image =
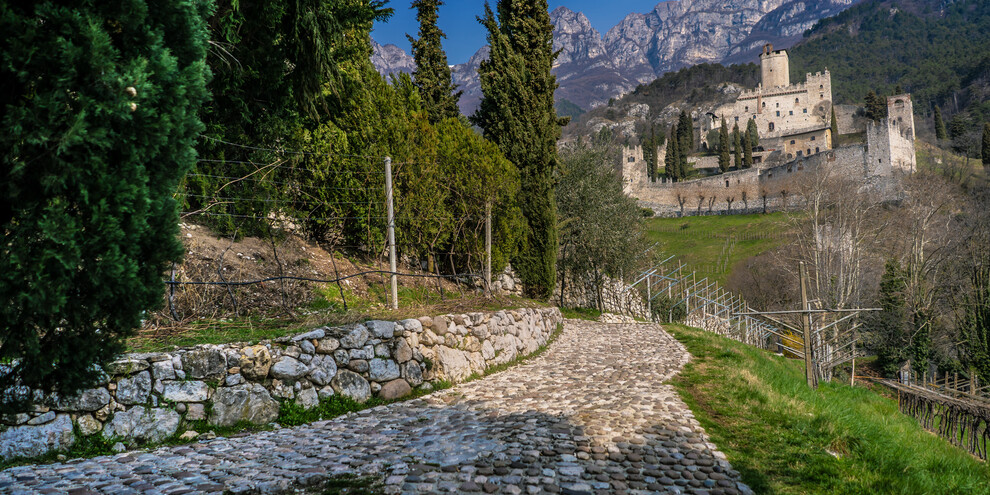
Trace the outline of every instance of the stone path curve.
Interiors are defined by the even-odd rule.
[[[568,320],[561,336],[544,355],[509,370],[420,399],[379,407],[308,425],[158,449],[55,464],[18,467],[0,472],[0,494],[54,493],[85,494],[283,493],[315,487],[326,478],[347,473],[382,477],[387,493],[503,493],[628,494],[657,493],[752,494],[705,434],[671,386],[663,384],[691,358],[684,347],[655,324],[606,324]]]

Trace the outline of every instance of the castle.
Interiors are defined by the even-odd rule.
[[[888,117],[880,122],[869,122],[843,132],[853,135],[850,143],[838,146],[831,130],[832,102],[831,77],[830,72],[807,74],[805,82],[790,84],[788,52],[774,49],[768,43],[761,53],[761,83],[756,89],[743,91],[734,101],[704,112],[694,112],[695,128],[704,144],[708,131],[720,129],[723,119],[730,130],[735,124],[744,132],[750,119],[755,121],[760,137],[760,147],[753,151],[754,168],[717,173],[717,157],[692,157],[692,166],[709,172],[707,177],[676,183],[648,181],[641,147],[627,148],[622,152],[622,167],[625,192],[659,214],[676,215],[694,213],[736,212],[748,209],[750,200],[760,198],[761,206],[787,204],[787,196],[796,179],[815,170],[832,172],[886,189],[898,174],[912,173],[916,169],[913,106],[909,93],[887,98]],[[693,212],[685,207],[686,197],[698,202]],[[662,164],[665,149],[657,150]]]

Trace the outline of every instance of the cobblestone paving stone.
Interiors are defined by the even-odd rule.
[[[55,464],[18,467],[0,472],[0,493],[140,494],[229,493],[282,493],[313,490],[329,477],[347,474],[382,478],[386,493],[638,494],[653,493],[752,494],[707,436],[671,386],[663,384],[691,358],[684,348],[658,326],[647,324],[606,324],[568,320],[563,333],[545,354],[510,370],[416,400],[383,406],[304,426],[210,440],[192,444]]]

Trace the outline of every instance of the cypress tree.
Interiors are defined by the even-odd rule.
[[[752,151],[753,147],[751,144],[750,139],[751,133],[749,132],[745,132],[742,137],[743,143],[742,143],[744,155],[743,162],[743,167],[747,169],[753,167],[753,158]]]
[[[883,311],[872,314],[868,320],[870,330],[876,335],[878,363],[887,375],[893,375],[906,357],[909,351],[906,336],[907,313],[905,296],[906,286],[903,269],[897,260],[889,259],[885,266],[885,270],[880,282],[878,302]]]
[[[100,367],[124,350],[123,342],[140,324],[143,312],[163,303],[163,272],[184,253],[179,235],[177,204],[173,197],[183,176],[197,159],[194,144],[204,127],[198,115],[207,97],[207,30],[205,20],[211,1],[159,2],[134,0],[127,2],[6,2],[0,10],[0,88],[3,158],[0,167],[0,229],[4,237],[0,249],[0,360],[14,362],[0,377],[0,389],[9,392],[0,399],[0,414],[21,410],[28,397],[9,391],[33,388],[67,394],[97,384]]]
[[[940,109],[937,105],[934,112],[934,120],[936,139],[941,141],[947,139],[947,132],[942,116]]]
[[[718,161],[720,170],[723,174],[729,170],[731,160],[730,157],[730,140],[726,122],[723,116],[719,134],[719,157]]]
[[[406,35],[411,43],[416,67],[413,73],[413,78],[431,122],[436,123],[446,118],[455,118],[461,115],[457,104],[463,91],[455,91],[456,87],[453,83],[446,55],[442,47],[442,40],[447,37],[437,26],[438,8],[443,5],[443,0],[414,0],[411,7],[417,9],[417,19],[420,25],[418,40]]]
[[[679,117],[678,122],[679,137],[681,140],[681,151],[684,156],[688,155],[695,147],[693,131],[693,122],[688,112],[682,111]]]
[[[681,179],[682,180],[686,180],[689,175],[690,168],[688,160],[689,155],[689,151],[685,151],[686,147],[684,143],[680,143],[678,149],[678,157],[679,169],[678,173]]]
[[[679,153],[679,139],[677,139],[677,124],[671,126],[670,137],[667,141],[665,161],[665,169],[668,176],[672,181],[677,182],[681,180],[680,171],[681,171]]]
[[[749,137],[750,149],[760,146],[759,135],[758,127],[754,119],[750,119],[747,124],[747,134]]]
[[[830,128],[834,147],[835,142],[838,138],[839,134],[838,124],[835,110],[834,105],[831,109],[830,124]]]
[[[738,123],[734,124],[733,133],[734,157],[734,164],[737,170],[741,170],[743,167],[743,155],[741,137],[739,128]]]
[[[982,143],[981,150],[982,162],[984,167],[990,167],[990,123],[985,123],[984,126],[982,136]]]
[[[556,55],[552,43],[552,29],[546,0],[523,2],[516,0],[499,0],[497,4],[498,19],[486,2],[484,17],[478,20],[486,27],[491,50],[490,57],[479,69],[483,98],[473,122],[483,129],[486,138],[497,144],[507,158],[519,168],[521,181],[520,206],[527,224],[525,244],[514,262],[529,297],[549,298],[555,285],[558,244],[557,217],[554,195],[554,175],[559,162],[556,143],[567,120],[558,118],[554,108],[554,93],[558,83],[551,71]]]

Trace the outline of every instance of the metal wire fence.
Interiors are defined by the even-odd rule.
[[[303,150],[265,148],[206,138],[215,146],[253,151],[252,159],[237,160],[205,159],[187,176],[186,185],[174,197],[183,207],[180,214],[188,251],[184,263],[172,265],[166,284],[166,307],[158,316],[174,322],[245,315],[259,309],[291,313],[316,307],[346,309],[359,293],[374,294],[393,308],[398,306],[397,280],[404,280],[413,292],[430,290],[443,299],[452,293],[476,292],[489,288],[486,263],[491,258],[490,249],[472,253],[443,247],[434,251],[411,245],[397,245],[395,226],[420,214],[394,200],[391,161],[386,157],[311,152]],[[447,225],[481,236],[491,213],[487,208],[445,218]],[[315,173],[291,157],[320,158],[324,181],[315,181],[305,175]],[[311,240],[310,227],[316,223],[327,226],[319,242]],[[352,166],[347,168],[334,163],[349,160]]]

